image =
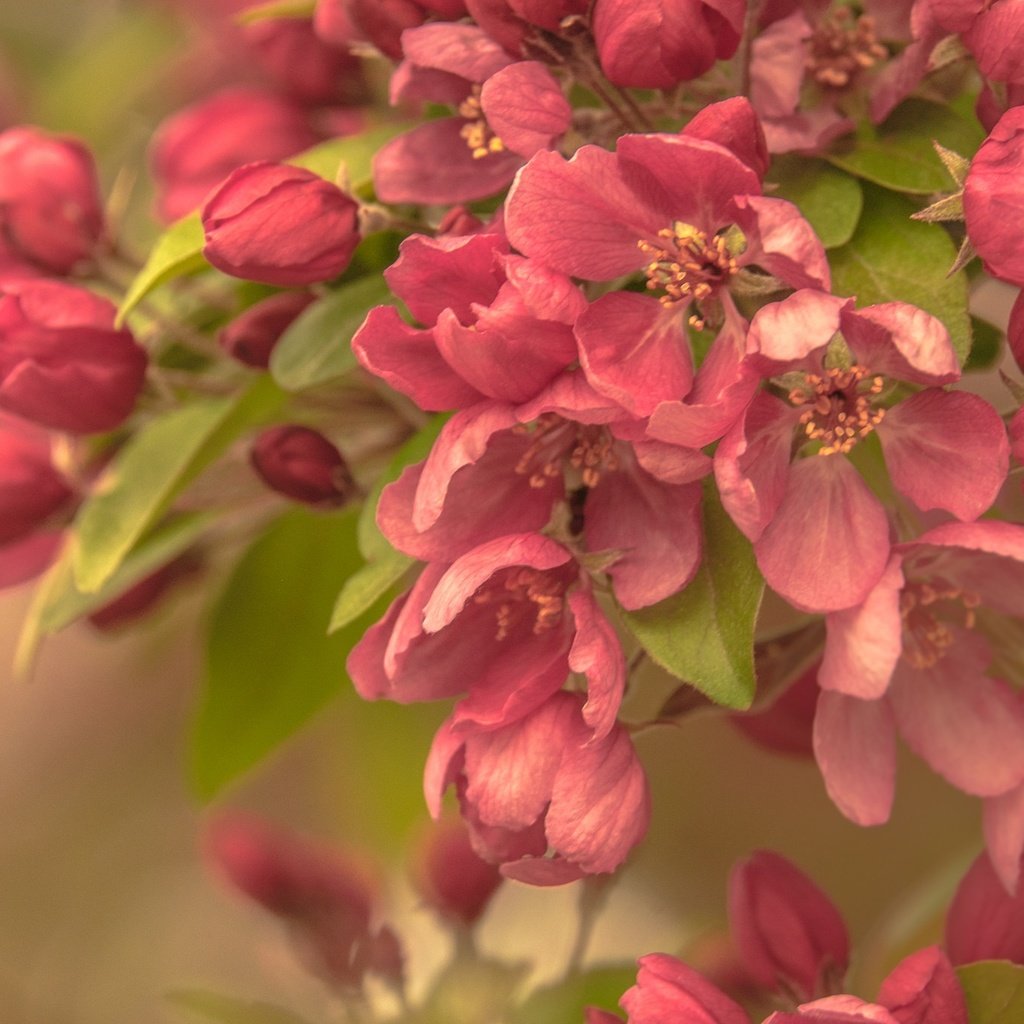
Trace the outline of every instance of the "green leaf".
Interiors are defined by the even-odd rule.
[[[852,236],[862,211],[863,194],[857,179],[830,166],[824,160],[789,155],[775,158],[767,179],[778,184],[778,190],[770,194],[793,202],[812,226],[826,248],[832,248],[845,244]]]
[[[405,467],[426,458],[441,430],[449,417],[445,413],[433,417],[426,425],[402,445],[376,483],[365,501],[360,515],[357,532],[359,549],[365,559],[370,562],[379,560],[391,554],[393,549],[376,525],[376,511],[381,492],[387,484],[397,479]]]
[[[556,984],[535,990],[510,1016],[510,1024],[563,1024],[583,1021],[585,1008],[591,1006],[614,1012],[623,993],[635,984],[637,971],[636,963],[596,967]]]
[[[76,586],[85,593],[97,592],[111,578],[137,542],[159,518],[174,499],[204,468],[214,461],[239,433],[270,415],[281,403],[283,395],[265,374],[237,397],[198,400],[144,426],[122,449],[80,511],[76,521],[71,554]]]
[[[969,156],[975,152],[984,138],[984,132],[978,124],[962,117],[948,107],[913,98],[900,105],[883,124],[876,128],[867,124],[861,126],[855,139],[841,145],[825,157],[833,165],[874,183],[899,192],[922,194],[950,191],[950,178],[933,145],[933,140],[957,153]]]
[[[381,555],[380,560],[366,564],[347,580],[336,601],[327,632],[332,633],[351,623],[379,601],[404,576],[415,560],[400,552],[393,550]]]
[[[164,998],[175,1008],[186,1012],[187,1020],[199,1019],[217,1024],[308,1024],[304,1019],[286,1009],[262,1002],[254,1002],[203,990],[186,989],[167,992]]]
[[[316,6],[316,0],[269,0],[246,9],[236,15],[235,20],[238,24],[244,25],[272,19],[307,19],[313,16]]]
[[[339,181],[339,171],[344,164],[344,175],[348,180],[348,187],[355,191],[372,182],[372,159],[383,144],[401,132],[409,129],[411,125],[405,122],[394,121],[375,125],[358,134],[331,139],[289,159],[287,163],[305,168],[326,179],[335,182]]]
[[[970,1024],[1019,1024],[1024,1018],[1024,967],[1007,961],[983,961],[958,967],[957,973],[965,994]]]
[[[298,391],[338,378],[358,365],[351,349],[351,339],[362,323],[369,309],[386,301],[391,296],[383,277],[374,275],[341,286],[305,309],[282,335],[273,350],[270,362],[270,372],[281,387],[289,391]]]
[[[119,327],[131,311],[151,292],[164,283],[202,269],[208,265],[202,254],[204,243],[203,227],[198,213],[192,213],[172,224],[157,239],[144,265],[132,282],[118,309],[116,323]]]
[[[348,652],[383,609],[379,607],[328,637],[329,614],[340,584],[360,567],[355,541],[357,510],[353,508],[328,516],[297,507],[280,518],[250,547],[234,571],[214,611],[210,627],[202,700],[192,738],[191,777],[198,796],[207,800],[285,741],[346,684],[345,661]]]
[[[971,315],[971,321],[973,340],[969,355],[963,366],[965,372],[989,370],[996,366],[1002,354],[1005,335],[1001,329],[987,321]]]
[[[959,360],[963,363],[971,349],[971,325],[967,310],[967,280],[962,274],[947,279],[947,271],[956,256],[955,247],[944,229],[936,224],[909,220],[915,207],[902,197],[872,186],[865,186],[865,208],[856,231],[848,244],[830,252],[833,290],[838,295],[856,295],[859,306],[900,300],[918,306],[942,320],[949,331]]]
[[[479,959],[463,959],[454,961],[441,972],[420,1008],[407,1019],[407,1024],[490,1024],[505,1020],[514,992],[528,972],[528,964]]]
[[[648,608],[622,612],[626,625],[654,661],[676,677],[692,685],[719,704],[740,709],[749,707],[755,694],[754,647],[754,627],[764,587],[750,544],[729,519],[711,485],[705,488],[704,518],[705,546],[701,567],[693,581],[682,591]]]

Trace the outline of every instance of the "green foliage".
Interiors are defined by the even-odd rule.
[[[817,159],[787,155],[774,159],[767,179],[778,184],[778,190],[770,194],[794,203],[812,226],[826,248],[841,246],[851,239],[861,214],[863,203],[862,191],[857,179]]]
[[[315,12],[316,0],[266,0],[242,11],[237,15],[235,20],[240,24],[249,24],[267,20],[288,18],[301,19],[311,18]]]
[[[897,300],[913,304],[939,317],[948,329],[959,360],[963,362],[971,349],[971,325],[967,310],[967,280],[962,274],[947,279],[947,271],[957,254],[954,245],[941,225],[909,220],[915,207],[902,197],[866,184],[864,211],[854,235],[846,245],[829,253],[835,294],[856,296],[860,306]]]
[[[380,276],[369,276],[341,286],[307,308],[285,331],[274,348],[270,362],[270,372],[280,386],[289,391],[298,391],[336,379],[355,367],[356,361],[351,349],[351,339],[364,320],[369,309],[387,300],[391,292]]]
[[[404,1024],[491,1024],[505,1019],[514,992],[527,973],[528,966],[524,964],[511,964],[490,960],[457,960],[442,971],[427,996],[422,1007],[402,1019]]]
[[[965,372],[989,370],[997,365],[1003,353],[1005,334],[1001,329],[987,321],[975,316],[970,317],[973,340],[969,354],[963,366]]]
[[[371,169],[373,156],[389,139],[412,126],[404,122],[390,121],[377,124],[358,134],[331,139],[289,159],[288,163],[305,168],[328,180],[335,181],[354,191],[360,190],[371,183]]]
[[[648,608],[622,613],[625,624],[653,660],[677,678],[691,684],[715,702],[738,709],[749,708],[755,693],[754,628],[764,586],[750,543],[730,521],[711,485],[705,488],[704,518],[705,544],[702,563],[694,580],[682,591]]]
[[[982,961],[957,968],[957,973],[965,993],[970,1024],[1017,1024],[1024,1019],[1024,967],[1007,961]]]
[[[43,637],[57,632],[76,620],[104,606],[123,594],[136,583],[171,561],[190,547],[210,525],[210,516],[191,514],[176,519],[139,541],[106,583],[96,592],[83,592],[75,586],[69,547],[65,547],[60,557],[37,586],[30,609],[24,621],[15,659],[16,673],[23,674],[29,670],[39,644]]]
[[[948,107],[913,98],[900,105],[881,126],[875,127],[867,123],[861,126],[855,139],[842,144],[826,157],[833,165],[871,182],[899,192],[918,194],[949,191],[949,176],[933,145],[933,140],[956,153],[969,156],[975,152],[985,135],[978,124],[960,116]]]
[[[355,541],[357,511],[353,508],[329,516],[297,508],[283,515],[252,545],[236,567],[211,617],[201,704],[193,733],[190,768],[194,789],[201,798],[208,799],[279,746],[346,684],[345,661],[348,652],[383,609],[377,608],[329,637],[327,631],[330,609],[340,583],[360,567]]]
[[[93,494],[82,507],[76,520],[71,556],[76,586],[84,593],[98,592],[115,573],[131,550],[197,474],[215,460],[240,433],[269,416],[280,406],[283,396],[270,379],[263,375],[238,397],[200,399],[148,423],[130,439],[101,478]]]
[[[367,561],[376,561],[388,556],[394,551],[391,545],[381,533],[376,523],[376,510],[380,495],[386,485],[398,478],[405,467],[426,458],[448,417],[444,415],[436,415],[424,427],[402,445],[376,483],[367,498],[360,515],[357,533],[359,550]]]
[[[559,983],[536,990],[509,1016],[510,1024],[564,1024],[569,1021],[583,1022],[585,1007],[592,1006],[614,1012],[618,1012],[618,1001],[626,990],[635,984],[637,969],[635,963],[597,967],[573,976]]]
[[[171,224],[157,239],[145,263],[132,282],[118,309],[117,324],[122,324],[127,315],[151,292],[166,282],[195,272],[208,266],[202,252],[204,241],[203,227],[198,213],[193,213]]]
[[[290,1011],[270,1004],[246,1000],[198,989],[184,989],[166,993],[165,1000],[177,1010],[185,1011],[181,1014],[183,1020],[206,1022],[214,1024],[308,1024],[305,1020]]]
[[[328,629],[330,634],[351,623],[379,601],[395,587],[414,563],[414,559],[400,552],[392,550],[381,555],[380,559],[364,565],[347,580],[340,593],[334,606]]]

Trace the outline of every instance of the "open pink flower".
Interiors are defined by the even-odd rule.
[[[879,579],[889,558],[889,525],[886,511],[845,456],[868,434],[877,431],[894,487],[921,509],[942,509],[965,521],[976,518],[989,508],[1006,477],[1009,447],[1001,417],[975,394],[942,390],[940,386],[959,378],[960,370],[946,330],[935,317],[904,303],[888,303],[854,310],[853,301],[802,289],[783,301],[763,307],[754,317],[747,343],[751,364],[786,391],[786,399],[761,391],[722,441],[715,455],[715,472],[724,505],[738,526],[753,541],[758,563],[768,583],[794,605],[811,611],[831,611],[859,604]],[[890,379],[924,385],[925,389],[891,407],[881,404]],[[841,331],[844,348],[839,352],[832,341]]]
[[[503,875],[537,885],[559,885],[590,874],[610,873],[618,868],[646,832],[650,815],[650,797],[645,775],[626,730],[617,725],[597,738],[589,726],[580,694],[556,693],[525,717],[492,730],[466,729],[449,719],[437,733],[426,767],[424,785],[430,812],[437,818],[445,788],[454,783],[477,851],[488,860],[502,865]]]
[[[595,601],[589,581],[565,547],[537,533],[499,537],[464,554],[451,564],[428,564],[409,593],[395,601],[382,621],[370,628],[348,657],[348,670],[359,692],[366,699],[386,698],[404,703],[468,694],[457,706],[453,724],[495,728],[530,713],[560,689],[572,671],[586,676],[589,698],[582,714],[596,737],[606,736],[614,725],[625,682],[625,663],[617,635]]]
[[[932,529],[917,540],[896,546],[881,578],[859,605],[827,616],[828,636],[819,682],[822,687],[815,724],[815,751],[831,797],[847,817],[862,824],[878,824],[888,817],[895,782],[895,740],[897,733],[937,772],[964,792],[991,798],[1011,794],[1024,780],[1024,705],[1010,685],[988,675],[1003,618],[1019,619],[1024,605],[1024,527],[996,521],[974,523],[949,523]]]
[[[446,103],[456,108],[459,116],[430,120],[384,145],[374,157],[373,172],[377,194],[384,202],[449,203],[482,198],[504,189],[526,157],[549,146],[568,129],[572,110],[552,74],[540,62],[516,62],[478,26],[462,24],[431,24],[407,30],[401,37],[405,60],[392,77],[391,101],[412,100]]]

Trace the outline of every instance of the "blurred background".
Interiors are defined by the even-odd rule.
[[[411,839],[426,821],[419,784],[423,761],[444,708],[364,705],[349,692],[337,699],[275,757],[207,808],[190,792],[187,769],[189,737],[202,669],[202,641],[208,608],[222,582],[208,576],[181,589],[157,614],[124,635],[103,636],[80,624],[47,641],[30,678],[15,680],[8,671],[31,588],[0,593],[0,1004],[1,1024],[162,1024],[191,1019],[166,998],[177,989],[203,989],[273,1002],[317,1022],[332,1016],[319,985],[302,971],[277,923],[211,879],[198,854],[204,818],[223,806],[243,807],[350,849],[380,866],[389,918],[406,941],[415,994],[443,958],[448,940],[418,904],[404,877]],[[730,864],[757,847],[776,848],[807,870],[844,910],[861,953],[855,968],[856,988],[869,992],[901,952],[938,935],[938,911],[979,842],[979,808],[905,757],[892,823],[864,831],[848,824],[828,802],[813,762],[774,755],[748,742],[722,714],[698,711],[679,725],[648,730],[637,741],[653,782],[654,814],[650,838],[617,882],[589,949],[592,961],[628,961],[649,951],[693,952],[724,926],[724,886]],[[209,47],[188,4],[137,0],[36,0],[0,5],[0,125],[29,123],[82,136],[97,154],[105,186],[117,194],[130,236],[141,249],[156,232],[143,159],[159,120],[210,87]],[[541,892],[506,883],[485,918],[480,945],[491,955],[537,963],[534,979],[556,976],[572,942],[576,886]],[[998,294],[989,317],[1006,322]],[[648,685],[669,691],[651,671]]]

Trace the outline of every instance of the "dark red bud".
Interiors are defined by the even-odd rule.
[[[0,545],[5,545],[31,534],[57,512],[71,503],[74,493],[65,479],[52,464],[50,440],[46,433],[9,417],[0,417]]]
[[[166,565],[142,579],[116,598],[88,616],[89,622],[100,631],[109,632],[133,623],[148,614],[177,583],[193,575],[201,569],[203,562],[198,552],[187,552]]]
[[[220,331],[217,339],[223,350],[239,362],[256,369],[267,369],[273,349],[281,335],[304,309],[315,299],[309,292],[284,292],[264,299],[246,310]]]
[[[302,168],[283,164],[253,163],[235,170],[207,200],[201,213],[206,241],[203,253],[212,265],[232,276],[279,286],[294,286],[329,280],[345,270],[359,241],[358,202],[335,185]]]
[[[317,431],[300,425],[282,425],[264,431],[256,440],[250,453],[251,463],[264,482],[273,490],[296,501],[324,508],[341,506],[353,495],[354,484],[342,455],[333,444]]]

